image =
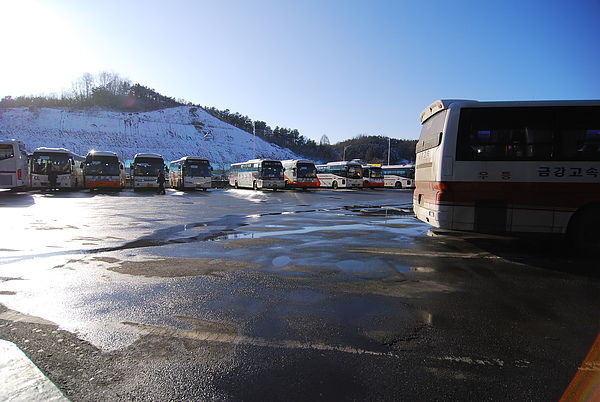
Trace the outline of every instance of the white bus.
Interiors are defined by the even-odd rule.
[[[316,167],[313,161],[307,160],[284,160],[282,163],[284,170],[284,179],[286,188],[300,188],[304,189],[311,188],[315,188],[319,187]]]
[[[107,151],[91,151],[87,154],[83,164],[84,182],[84,187],[92,189],[109,189],[120,190],[125,187],[125,176],[124,165],[119,159],[116,153]]]
[[[416,151],[416,189],[413,196],[414,210],[418,219],[440,228],[481,232],[504,233],[528,232],[566,234],[573,244],[582,245],[600,244],[600,134],[600,101],[576,101],[482,102],[462,100],[441,100],[433,103],[421,113],[422,130]]]
[[[30,159],[30,178],[31,188],[50,188],[49,175],[56,174],[56,188],[61,189],[77,189],[83,187],[83,170],[81,164],[83,157],[79,156],[64,148],[54,148],[40,147],[35,149]]]
[[[324,165],[317,165],[317,175],[321,187],[327,187],[335,189],[340,188],[362,188],[363,184],[362,168],[361,163],[350,161],[341,161],[337,162],[330,162]]]
[[[384,175],[384,181],[385,187],[402,188],[414,188],[415,186],[414,180],[415,174],[415,169],[414,165],[384,165],[382,167]]]
[[[134,190],[140,189],[159,188],[157,181],[161,169],[165,175],[165,179],[169,176],[165,173],[166,169],[163,157],[161,155],[152,153],[139,153],[134,156],[133,162],[131,164],[131,176],[132,186]]]
[[[28,167],[28,156],[23,142],[12,139],[10,140],[4,140],[0,141],[0,189],[12,189],[16,190],[25,188],[29,186]]]
[[[362,165],[363,183],[363,188],[384,188],[384,177],[382,167],[377,165]]]
[[[281,189],[285,187],[283,168],[281,161],[275,160],[254,159],[243,163],[236,163],[231,165],[229,176],[229,181],[230,185],[236,188],[243,187],[256,189],[270,188],[274,190]]]
[[[196,157],[187,156],[175,161],[170,162],[170,182],[172,187],[183,190],[200,188],[204,191],[212,187],[212,167],[207,159]]]

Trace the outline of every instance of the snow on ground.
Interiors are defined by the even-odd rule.
[[[167,162],[185,156],[196,156],[208,158],[216,168],[228,168],[231,163],[245,161],[254,157],[254,140],[257,158],[292,159],[300,157],[289,150],[267,142],[246,132],[217,119],[200,108],[184,106],[155,111],[135,113],[116,112],[98,108],[87,109],[49,108],[22,108],[0,109],[0,139],[17,139],[24,142],[29,153],[38,147],[63,147],[83,156],[92,149],[116,152],[125,161],[132,160],[136,153],[148,152],[162,154]]]

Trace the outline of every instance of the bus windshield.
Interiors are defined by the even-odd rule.
[[[382,169],[378,167],[371,167],[369,168],[370,174],[369,178],[383,178],[383,176]]]
[[[35,174],[47,174],[51,171],[57,172],[59,174],[71,173],[71,166],[69,154],[61,153],[33,153],[33,167],[32,172]]]
[[[316,168],[314,164],[304,163],[298,163],[297,166],[297,177],[300,178],[316,178],[317,172]]]
[[[134,174],[137,176],[158,176],[160,171],[164,168],[164,163],[162,159],[154,158],[136,158],[134,162]]]
[[[86,159],[85,166],[85,174],[97,176],[101,175],[112,176],[116,176],[120,175],[120,165],[118,160],[116,157],[106,156],[96,156],[92,158]]]
[[[362,178],[362,168],[359,166],[352,165],[348,165],[347,168],[347,176],[345,177],[352,178]]]
[[[206,161],[191,161],[183,166],[185,176],[200,177],[207,177],[211,176],[211,173],[209,163]]]
[[[281,162],[263,162],[261,167],[260,174],[261,178],[266,178],[283,179],[283,168]]]
[[[9,159],[13,157],[14,157],[14,152],[13,145],[11,144],[0,144],[0,160]]]

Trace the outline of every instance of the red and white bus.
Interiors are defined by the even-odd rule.
[[[362,167],[363,183],[363,187],[368,188],[384,188],[384,178],[383,171],[381,166],[371,165],[363,165]]]
[[[28,157],[23,142],[12,139],[10,140],[4,140],[0,141],[0,189],[11,189],[16,190],[25,188],[29,185],[28,168]]]
[[[321,187],[327,187],[335,189],[340,188],[362,188],[363,184],[362,167],[361,163],[352,161],[340,161],[336,162],[330,162],[324,165],[317,165],[317,176]]]
[[[433,103],[421,113],[422,130],[416,149],[416,187],[413,200],[415,215],[421,220],[439,228],[492,233],[516,233],[525,232],[566,234],[574,244],[600,244],[600,118],[600,101],[541,101],[483,102],[463,100],[440,100]]]
[[[303,189],[320,187],[317,177],[317,170],[313,161],[307,160],[283,160],[282,163],[284,170],[284,179],[286,188],[301,188]]]
[[[85,188],[96,189],[109,189],[120,190],[125,187],[125,176],[124,165],[119,159],[116,153],[108,151],[91,151],[87,154],[83,164],[84,178],[84,184]]]
[[[384,175],[384,181],[385,187],[390,187],[399,189],[406,188],[415,188],[414,179],[415,173],[415,169],[414,165],[384,165],[382,167]]]

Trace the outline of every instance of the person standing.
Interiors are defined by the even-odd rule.
[[[54,191],[57,187],[57,182],[58,176],[57,172],[53,169],[52,165],[48,164],[46,169],[47,169],[48,182],[49,190]]]
[[[164,173],[165,172],[161,169],[159,172],[158,179],[157,177],[158,189],[157,194],[162,194],[162,195],[166,194],[164,184],[166,181]]]

